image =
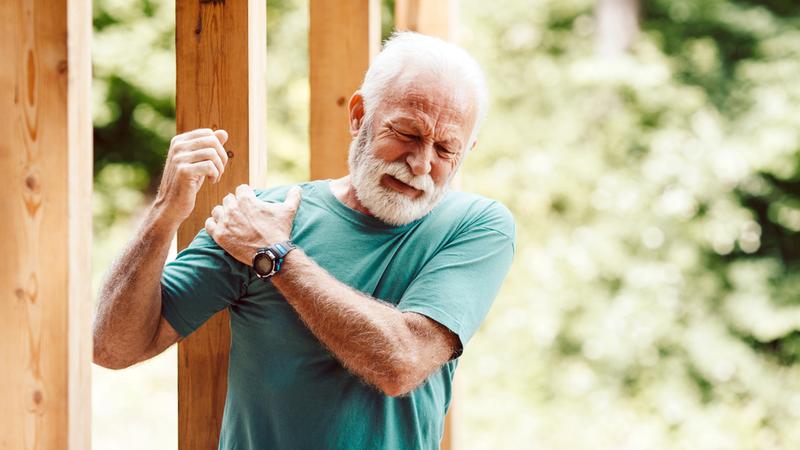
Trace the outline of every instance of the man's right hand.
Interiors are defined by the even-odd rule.
[[[157,197],[142,223],[140,229],[111,268],[104,281],[98,297],[99,302],[94,327],[94,361],[101,366],[118,369],[129,366],[160,353],[181,337],[161,315],[161,280],[170,245],[179,225],[188,217],[194,208],[196,195],[206,178],[216,183],[223,174],[228,157],[223,145],[229,139],[226,131],[203,128],[176,135],[171,141]]]
[[[228,138],[227,132],[221,129],[214,131],[207,128],[202,128],[189,131],[175,136],[171,141],[162,178],[154,205],[159,211],[160,216],[175,224],[179,224],[186,219],[194,208],[196,195],[206,178],[215,183],[218,182],[223,173],[228,160],[227,151],[222,147]]]

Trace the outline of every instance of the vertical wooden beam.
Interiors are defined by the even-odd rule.
[[[176,0],[176,116],[178,133],[197,128],[226,129],[230,136],[225,146],[230,158],[221,181],[214,185],[205,183],[198,195],[194,212],[178,230],[178,249],[184,249],[202,227],[212,208],[239,184],[246,183],[256,187],[263,187],[266,173],[266,3],[262,0],[230,1]],[[178,345],[179,449],[184,450],[208,449],[217,448],[227,387],[227,371],[230,342],[229,316],[226,310],[213,317],[203,326]]]
[[[0,223],[0,288],[4,292],[0,304],[0,360],[2,364],[0,395],[3,404],[0,416],[0,447],[11,449],[90,449],[91,340],[91,252],[92,128],[90,110],[90,80],[91,1],[85,0],[0,1],[0,18],[5,36],[0,42],[0,109],[0,174],[4,187],[0,207],[4,216]]]
[[[378,0],[310,0],[309,59],[310,99],[310,179],[335,178],[348,174],[347,154],[351,138],[348,132],[348,102],[351,95],[360,85],[372,57],[376,55],[380,47],[380,4]]]
[[[438,37],[445,40],[452,41],[456,40],[458,7],[457,0],[395,0],[395,29],[413,31]]]
[[[457,0],[395,0],[395,29],[413,31],[437,37],[450,41],[455,41],[457,36],[457,24],[458,4]],[[458,406],[460,399],[457,378],[453,386],[453,400],[450,406],[449,411],[445,419],[445,429],[441,444],[441,450],[454,450],[460,447],[458,443],[458,416],[459,410]],[[452,183],[453,189],[458,189],[461,183],[460,174],[457,174]]]

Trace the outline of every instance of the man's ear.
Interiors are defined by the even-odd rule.
[[[361,94],[358,90],[354,92],[349,101],[348,107],[349,113],[349,132],[353,138],[357,137],[362,124],[365,111],[364,110],[363,96]]]

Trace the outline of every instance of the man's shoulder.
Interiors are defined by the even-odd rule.
[[[461,191],[451,191],[442,203],[439,213],[459,221],[464,230],[481,229],[491,229],[513,238],[515,233],[515,221],[512,213],[504,204],[497,200],[478,194]]]
[[[285,199],[288,192],[292,187],[297,186],[301,187],[304,196],[309,193],[315,190],[317,184],[321,182],[317,180],[315,181],[310,181],[299,183],[289,184],[285,184],[273,187],[260,189],[261,188],[254,188],[253,190],[257,198],[267,202],[283,202]]]

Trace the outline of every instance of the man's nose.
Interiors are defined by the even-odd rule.
[[[432,145],[427,144],[421,146],[413,151],[407,156],[406,161],[409,166],[411,171],[414,176],[427,175],[431,170],[431,161]]]

